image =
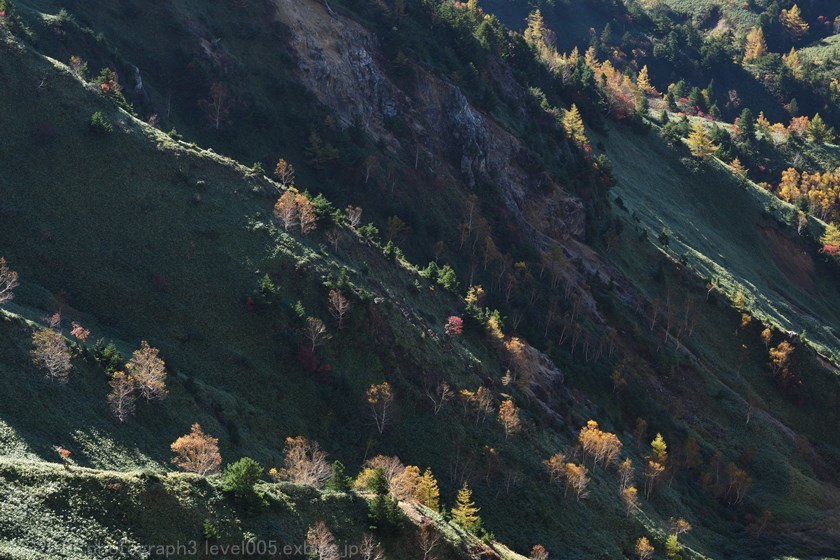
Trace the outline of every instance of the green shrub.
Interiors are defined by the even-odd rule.
[[[97,111],[92,114],[90,121],[90,128],[92,132],[99,134],[107,134],[113,132],[113,126],[101,112]]]
[[[210,519],[205,519],[203,523],[203,536],[206,541],[215,541],[220,539],[221,535],[217,528],[213,525]]]
[[[124,367],[125,362],[125,358],[117,349],[113,342],[108,342],[106,345],[104,339],[99,339],[93,347],[92,352],[94,358],[106,372],[110,376]]]
[[[263,472],[262,465],[247,456],[226,467],[223,476],[222,490],[240,499],[247,499],[255,497],[254,485],[260,480]]]
[[[437,281],[443,288],[456,294],[459,286],[459,284],[455,271],[450,265],[445,265],[439,269]]]
[[[339,461],[332,462],[332,472],[331,477],[326,486],[326,489],[332,491],[345,493],[350,491],[351,485],[351,481],[350,477],[346,476],[346,470],[343,464]]]
[[[403,523],[403,514],[399,508],[397,500],[390,496],[388,482],[385,476],[383,468],[379,467],[374,470],[374,474],[368,482],[368,489],[375,494],[369,505],[369,519],[371,523],[371,529],[386,532],[400,528]]]

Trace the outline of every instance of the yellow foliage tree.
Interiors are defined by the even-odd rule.
[[[705,127],[701,122],[697,121],[694,124],[688,138],[688,145],[692,155],[704,161],[708,160],[713,156],[717,149],[707,131]]]
[[[472,493],[465,482],[463,486],[459,491],[457,497],[456,504],[451,511],[451,517],[454,522],[463,528],[472,532],[476,530],[480,527],[481,520],[478,514],[480,510],[472,500]]]
[[[579,111],[574,103],[569,110],[564,110],[563,117],[563,127],[568,137],[580,148],[584,147],[588,141],[585,133],[585,129],[583,121]]]
[[[802,65],[800,57],[793,46],[789,53],[781,57],[784,64],[790,71],[794,78],[801,79],[802,75]]]
[[[652,459],[657,462],[663,465],[666,463],[668,454],[667,453],[667,445],[664,439],[660,433],[659,432],[651,443],[652,453]]]
[[[649,73],[647,65],[644,65],[637,76],[636,85],[639,90],[642,94],[652,94],[656,93],[655,88],[651,85],[649,77]]]
[[[761,27],[755,27],[747,35],[743,60],[744,65],[750,63],[758,59],[762,56],[767,53],[767,47],[765,37]]]
[[[439,499],[440,495],[437,481],[428,467],[420,478],[415,491],[415,495],[420,504],[437,512],[440,508]]]
[[[802,18],[801,11],[798,5],[794,5],[790,10],[784,9],[781,11],[780,18],[782,24],[789,36],[793,39],[799,39],[805,36],[809,30],[809,24]]]

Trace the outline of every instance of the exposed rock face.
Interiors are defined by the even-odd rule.
[[[329,13],[316,0],[277,0],[277,17],[291,32],[290,43],[297,58],[301,81],[326,105],[331,108],[345,126],[357,120],[363,122],[371,134],[394,149],[409,148],[425,154],[435,163],[436,171],[458,179],[471,189],[482,183],[498,184],[508,210],[523,223],[543,235],[556,239],[582,235],[584,230],[584,212],[582,203],[557,185],[535,191],[539,180],[537,171],[519,163],[524,148],[518,139],[471,105],[459,88],[418,67],[413,67],[417,76],[411,91],[404,91],[388,77],[379,61],[379,46],[375,37],[358,23],[344,17]],[[396,116],[404,120],[413,134],[410,140],[396,138],[385,126],[386,120]],[[509,95],[523,97],[523,108],[525,92],[516,92],[510,87]]]
[[[355,22],[339,16],[329,14],[319,3],[308,0],[277,0],[277,18],[291,30],[290,44],[296,53],[301,80],[318,96],[320,101],[332,108],[342,123],[349,126],[357,117],[367,124],[375,136],[381,137],[385,134],[384,119],[398,115],[398,105],[405,107],[407,100],[386,77],[375,61],[373,54],[378,48],[375,38],[366,30]]]

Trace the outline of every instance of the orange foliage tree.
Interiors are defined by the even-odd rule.
[[[199,423],[194,423],[189,434],[177,438],[170,447],[175,455],[172,459],[172,463],[182,470],[203,475],[214,473],[219,471],[222,461],[218,445],[218,439],[204,433]]]

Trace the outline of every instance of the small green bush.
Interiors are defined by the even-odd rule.
[[[255,497],[254,485],[260,480],[263,472],[262,466],[256,461],[248,457],[245,457],[229,465],[228,465],[223,474],[223,479],[222,490],[240,499],[247,499]]]
[[[350,477],[346,476],[346,470],[343,464],[339,461],[332,462],[332,472],[331,477],[326,486],[326,489],[331,491],[344,493],[349,492],[351,487],[350,485],[351,481]]]
[[[107,134],[113,132],[113,126],[101,112],[97,111],[92,114],[90,121],[90,128],[92,132],[99,134]]]
[[[396,500],[389,495],[389,489],[388,482],[384,474],[384,470],[380,467],[375,469],[374,474],[371,478],[368,484],[368,489],[376,495],[369,504],[369,519],[371,523],[371,529],[383,532],[388,532],[400,528],[403,524],[403,515]]]

